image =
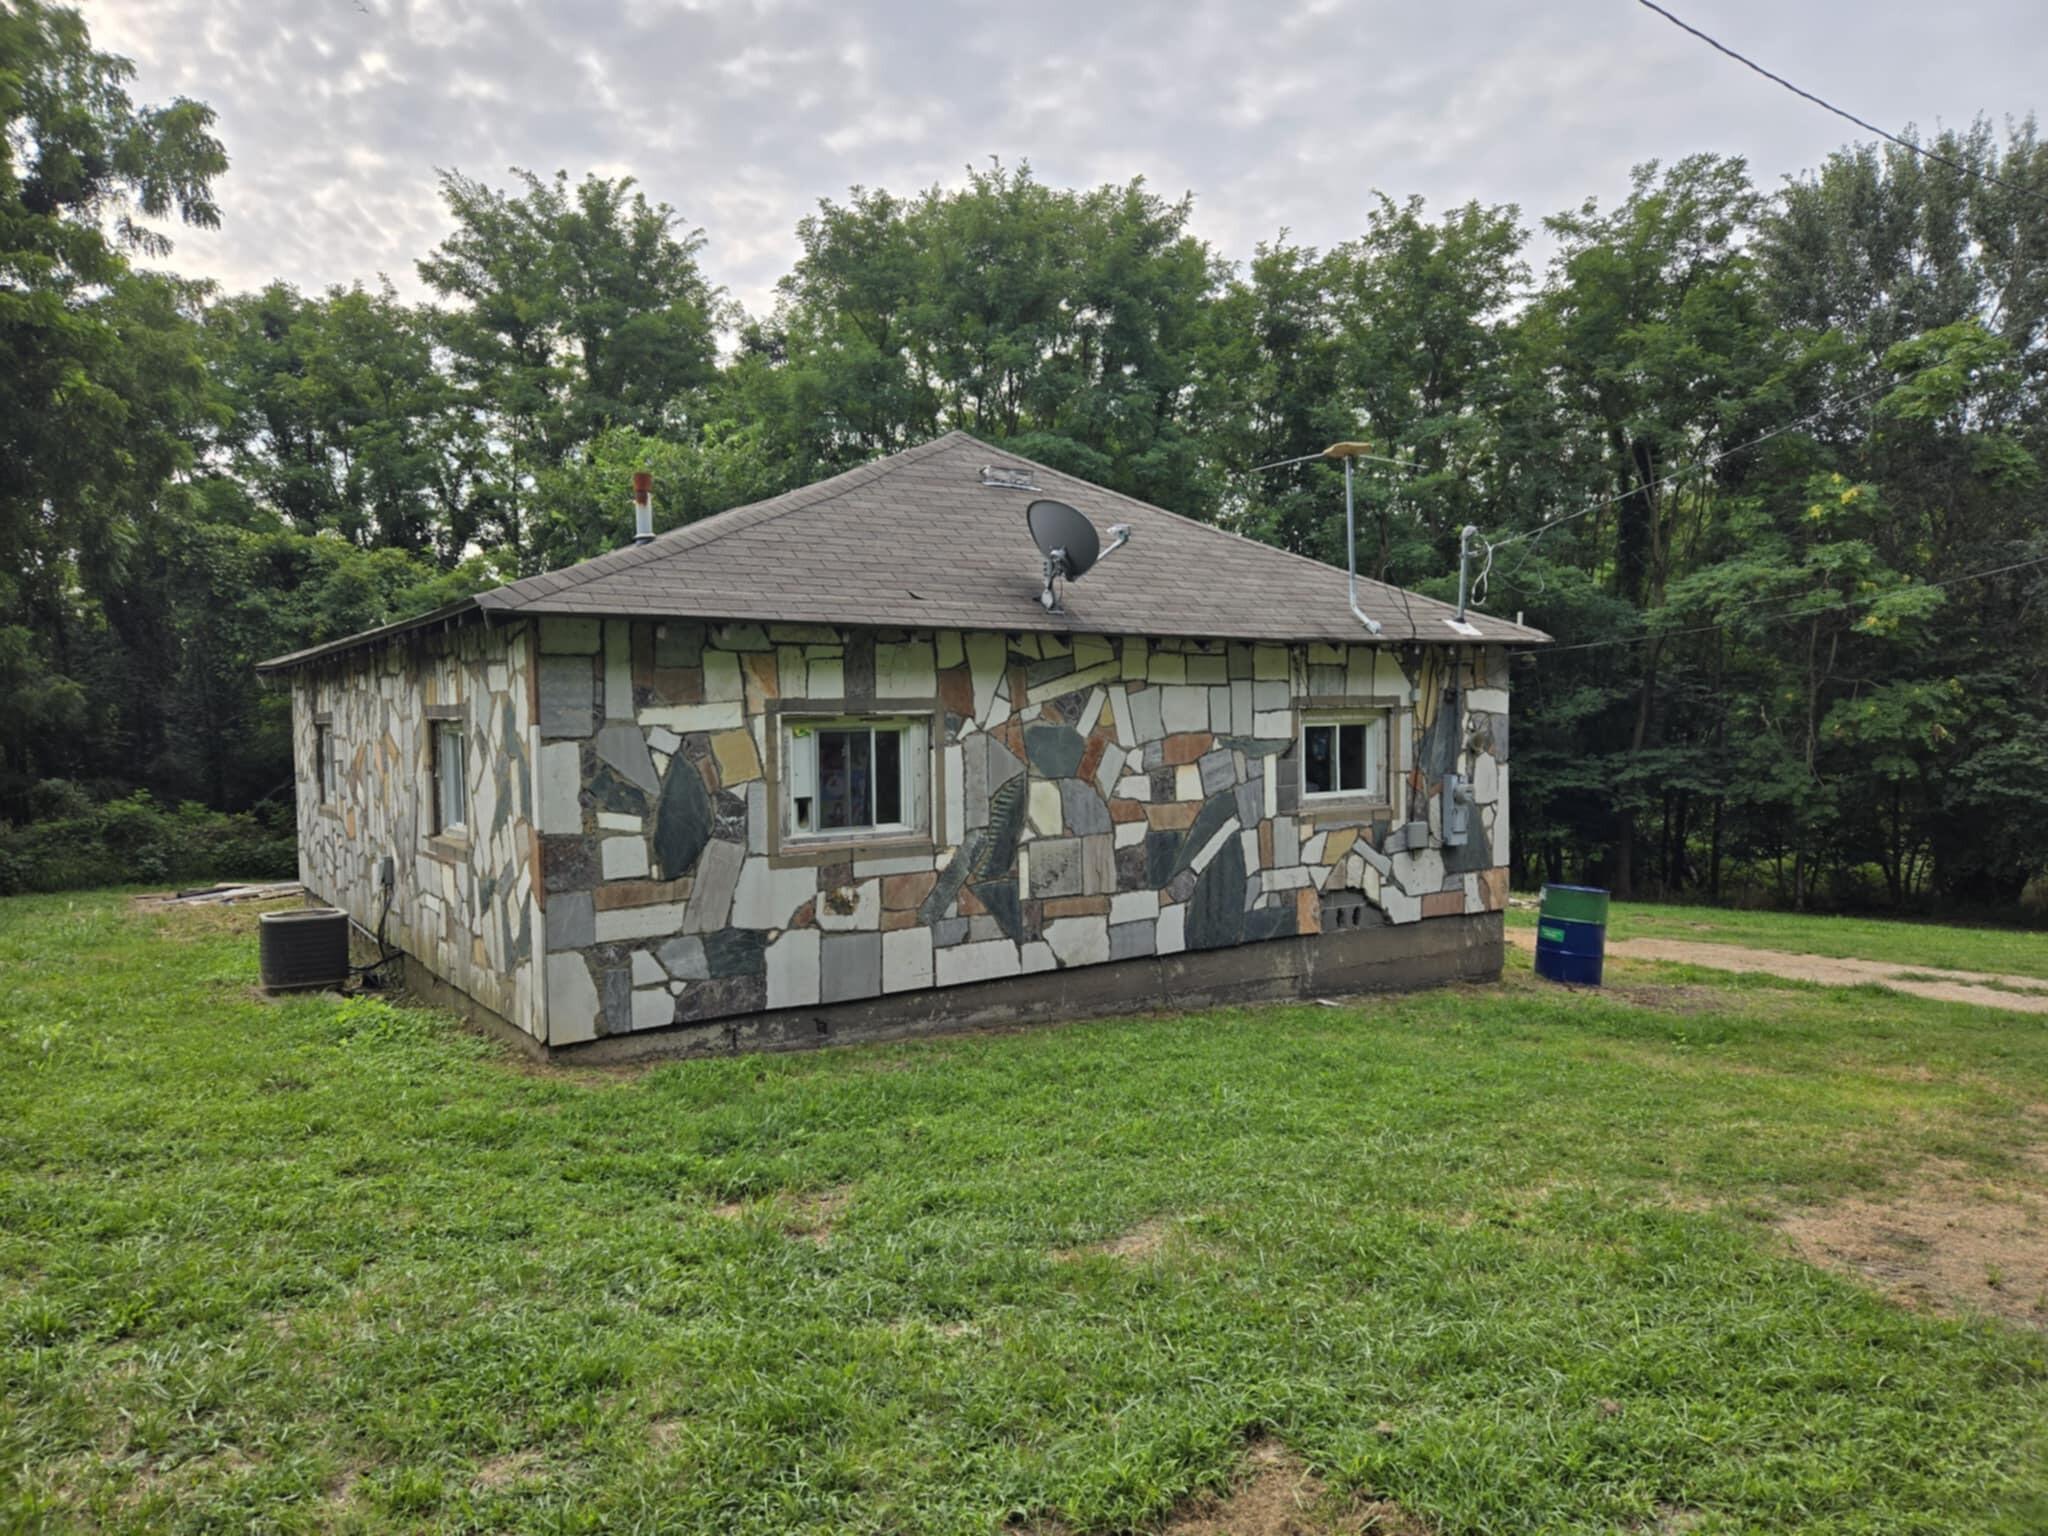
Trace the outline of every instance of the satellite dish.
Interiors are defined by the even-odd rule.
[[[1099,562],[1129,541],[1130,531],[1128,524],[1111,525],[1112,543],[1104,552],[1094,527],[1085,515],[1065,503],[1047,499],[1033,500],[1026,508],[1027,526],[1044,562],[1044,586],[1039,601],[1049,611],[1062,612],[1056,582],[1081,578]]]

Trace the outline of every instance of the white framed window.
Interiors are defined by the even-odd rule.
[[[338,772],[331,722],[317,722],[314,728],[314,779],[321,803],[330,805],[339,799]]]
[[[466,740],[461,721],[449,719],[436,719],[431,722],[431,748],[434,831],[437,835],[463,832],[466,825],[467,807],[466,784]]]
[[[815,717],[782,716],[782,835],[790,842],[844,838],[907,836],[926,833],[930,825],[930,723],[927,716]]]
[[[1302,800],[1306,803],[1344,799],[1383,802],[1387,799],[1386,776],[1388,717],[1386,710],[1307,713],[1302,718],[1300,746]]]

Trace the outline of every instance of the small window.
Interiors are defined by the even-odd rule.
[[[465,826],[467,811],[466,788],[466,743],[460,721],[438,720],[432,723],[432,770],[435,819],[434,830],[437,834],[461,832]]]
[[[1333,798],[1384,800],[1386,721],[1385,713],[1309,716],[1303,721],[1301,742],[1302,792],[1304,799]]]
[[[331,724],[323,722],[315,724],[314,751],[314,778],[321,802],[331,804],[338,800],[338,769],[334,752],[333,730]]]
[[[888,719],[785,720],[784,742],[785,835],[794,838],[863,833],[904,834],[924,831],[928,823],[928,721],[909,717]]]

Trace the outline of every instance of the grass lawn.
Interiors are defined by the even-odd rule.
[[[251,911],[139,915],[114,894],[0,901],[0,1529],[1059,1532],[1154,1530],[1277,1441],[1314,1470],[1333,1499],[1387,1499],[1431,1532],[2037,1532],[2048,1528],[2042,1485],[2048,1334],[2021,1322],[1900,1305],[1854,1278],[1802,1264],[1776,1223],[1787,1212],[1885,1199],[1934,1170],[2016,1202],[2048,1186],[2048,1032],[2023,1018],[1879,993],[1625,967],[1608,997],[1542,988],[1514,965],[1507,985],[1325,1007],[1250,1009],[618,1072],[539,1070],[433,1014],[367,1001],[258,999]]]
[[[2048,978],[2048,932],[1797,913],[1738,910],[1699,906],[1617,902],[1611,905],[1609,935],[1614,940],[1653,938],[1725,943],[1780,951],[1897,962],[1902,965],[1993,972]],[[1534,908],[1517,907],[1509,913],[1509,922],[1532,928],[1537,917]]]

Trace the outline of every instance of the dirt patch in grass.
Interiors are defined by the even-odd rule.
[[[1427,1527],[1413,1515],[1388,1501],[1346,1501],[1336,1498],[1308,1468],[1277,1442],[1266,1441],[1253,1447],[1239,1480],[1228,1495],[1204,1494],[1176,1511],[1162,1528],[1163,1536],[1366,1536],[1427,1536]]]
[[[1091,1256],[1104,1256],[1135,1265],[1151,1263],[1164,1258],[1214,1251],[1187,1231],[1189,1218],[1163,1214],[1147,1218],[1123,1232],[1107,1239],[1075,1248],[1054,1250],[1053,1257],[1062,1262],[1073,1262]]]
[[[472,1482],[476,1487],[487,1490],[498,1490],[509,1486],[523,1479],[538,1469],[540,1462],[538,1455],[531,1451],[522,1450],[490,1459],[479,1465],[472,1475]]]
[[[793,1239],[807,1240],[820,1247],[829,1246],[836,1221],[852,1198],[852,1185],[841,1185],[822,1190],[776,1196],[772,1208],[778,1214],[783,1234]],[[751,1207],[748,1201],[734,1199],[710,1207],[710,1214],[721,1220],[738,1221],[746,1217]]]
[[[1606,995],[1632,1006],[1687,1016],[1694,1016],[1728,1009],[1731,1000],[1726,990],[1698,984],[1664,984],[1621,982],[1608,984],[1604,989]]]
[[[1787,1216],[1778,1223],[1805,1261],[1865,1280],[1907,1306],[1944,1313],[1985,1312],[2033,1327],[2048,1327],[2048,1194],[2016,1183],[1972,1177],[1955,1164],[1929,1164],[1911,1186],[1880,1197],[1852,1199]]]

